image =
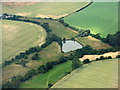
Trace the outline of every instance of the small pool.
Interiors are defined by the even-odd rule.
[[[64,41],[66,42],[62,42],[62,51],[64,52],[68,52],[73,51],[79,49],[81,49],[83,46],[79,43],[77,41],[69,40]]]

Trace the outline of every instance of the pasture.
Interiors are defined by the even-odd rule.
[[[106,60],[93,62],[89,64],[84,65],[82,68],[79,68],[75,70],[70,74],[66,76],[61,80],[55,84],[52,88],[118,88],[118,59],[113,59],[111,60]]]
[[[117,30],[118,32],[118,3],[116,2],[93,2],[91,5],[84,9],[76,13],[64,18],[65,22],[66,22],[75,27],[82,29],[88,29],[94,34],[100,33],[102,37],[104,37],[108,34],[114,34]]]
[[[84,46],[89,45],[94,49],[98,49],[96,50],[101,49],[105,49],[113,47],[103,42],[102,41],[90,36],[86,37],[79,37],[75,39],[84,45]]]
[[[72,65],[71,61],[68,61],[68,62],[55,66],[55,67],[46,73],[44,74],[34,76],[34,77],[27,81],[23,83],[22,83],[20,88],[47,88],[49,83],[53,84],[57,81],[61,79],[65,74],[65,72],[67,72],[71,70],[71,63]]]
[[[90,3],[91,2],[31,2],[33,3],[27,2],[4,2],[3,4],[2,2],[3,8],[3,13],[15,14],[16,15],[24,16],[39,17],[45,18],[46,17],[59,18],[70,14],[78,10],[83,7],[84,7]]]
[[[2,43],[3,55],[3,61],[5,60],[9,60],[20,53],[21,52],[23,52],[28,49],[34,46],[40,45],[44,43],[45,42],[46,34],[45,30],[41,27],[37,25],[30,23],[15,21],[5,20],[1,21],[3,22],[3,26],[2,41],[3,45]]]
[[[52,30],[53,33],[62,38],[70,39],[71,38],[77,36],[77,35],[78,34],[73,31],[69,30],[69,28],[67,28],[62,24],[57,21],[47,20],[45,21],[48,22],[51,30]]]
[[[25,75],[29,70],[34,69],[40,66],[41,65],[43,65],[47,63],[47,62],[56,61],[63,55],[60,50],[60,46],[56,43],[54,42],[45,48],[41,50],[42,51],[38,53],[40,58],[39,60],[32,60],[31,58],[32,54],[31,54],[27,57],[29,58],[25,60],[29,62],[26,64],[26,67],[24,67],[21,65],[13,63],[14,64],[9,65],[4,68],[3,68],[2,72],[3,70],[3,73],[2,78],[3,76],[2,80],[3,78],[3,83],[7,82],[8,81],[14,76],[21,75]]]

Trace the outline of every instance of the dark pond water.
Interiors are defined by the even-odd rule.
[[[66,40],[64,44],[64,42],[62,42],[62,51],[64,52],[68,52],[73,51],[79,49],[81,49],[83,46],[79,43],[76,41],[70,40]]]

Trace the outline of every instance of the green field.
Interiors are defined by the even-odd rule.
[[[100,61],[92,62],[91,64],[85,65],[81,68],[79,68],[75,70],[70,74],[64,77],[61,81],[57,82],[57,84],[56,84],[51,88],[117,88],[118,86],[118,59],[111,59],[113,60],[108,60]]]
[[[5,60],[9,60],[20,53],[21,52],[22,52],[34,46],[40,45],[44,43],[45,42],[46,34],[45,30],[41,27],[37,25],[30,23],[16,21],[12,21],[5,20],[1,21],[3,22],[3,29],[2,40],[3,38],[2,43],[3,43],[2,46],[3,57],[3,61]]]
[[[55,66],[55,67],[46,73],[45,74],[37,75],[32,78],[24,83],[21,84],[21,88],[47,88],[49,83],[53,84],[54,83],[60,79],[61,79],[61,76],[62,78],[65,74],[65,72],[67,72],[71,70],[71,61],[68,61],[68,62]]]
[[[118,31],[118,3],[116,2],[93,2],[92,4],[83,10],[79,11],[81,12],[76,13],[64,18],[65,22],[66,22],[75,27],[85,29],[90,29],[93,34],[100,33],[101,33],[101,36],[104,37],[108,34],[110,33],[113,34],[117,31]]]
[[[12,3],[3,3],[3,13],[15,14],[18,15],[25,16],[44,17],[61,18],[59,17],[65,16],[72,13],[81,8],[87,5],[88,4],[90,3],[88,2],[34,2],[30,4],[24,3],[17,3],[13,2],[15,3],[10,4]]]

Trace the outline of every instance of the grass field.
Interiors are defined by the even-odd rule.
[[[92,64],[85,65],[81,68],[79,68],[75,70],[70,74],[66,76],[61,80],[55,84],[52,88],[117,88],[118,86],[118,60],[116,59],[112,59],[114,60],[107,60],[95,62],[90,63]]]
[[[118,32],[118,3],[116,2],[93,2],[93,4],[92,4],[83,10],[79,11],[81,12],[76,13],[64,18],[65,22],[66,22],[75,27],[85,29],[90,29],[93,34],[100,33],[101,33],[101,36],[104,37],[108,34],[111,33],[109,34],[114,34],[117,30]]]
[[[49,20],[45,20],[44,23],[45,21],[49,23],[50,29],[51,29],[53,33],[62,38],[66,38],[69,39],[73,37],[77,36],[77,33],[74,32],[70,30],[63,25],[57,21]]]
[[[90,45],[93,49],[105,49],[113,47],[109,45],[104,43],[104,42],[101,41],[97,39],[90,36],[86,37],[79,37],[75,39],[81,43],[86,46],[86,45]]]
[[[29,80],[24,83],[21,84],[21,88],[47,88],[49,83],[53,84],[54,83],[60,79],[61,79],[61,76],[62,78],[65,74],[65,72],[67,72],[71,70],[71,61],[69,61],[63,64],[58,65],[56,66],[48,72],[44,74],[34,76],[33,78]]]
[[[13,3],[7,2],[9,3],[2,3],[3,7],[3,13],[15,14],[18,15],[25,16],[44,17],[42,18],[46,17],[59,18],[67,15],[72,13],[81,8],[89,4],[89,2],[34,2],[30,3],[29,1],[28,3],[22,2],[24,3],[20,2],[19,3],[17,2],[18,3],[14,2]]]
[[[3,20],[3,32],[2,37],[3,35],[3,42],[2,40],[3,44],[2,46],[3,50],[3,60],[9,60],[19,53],[24,51],[30,48],[31,47],[43,44],[45,42],[46,34],[45,30],[41,27],[37,25],[30,23],[15,21],[13,21]]]

